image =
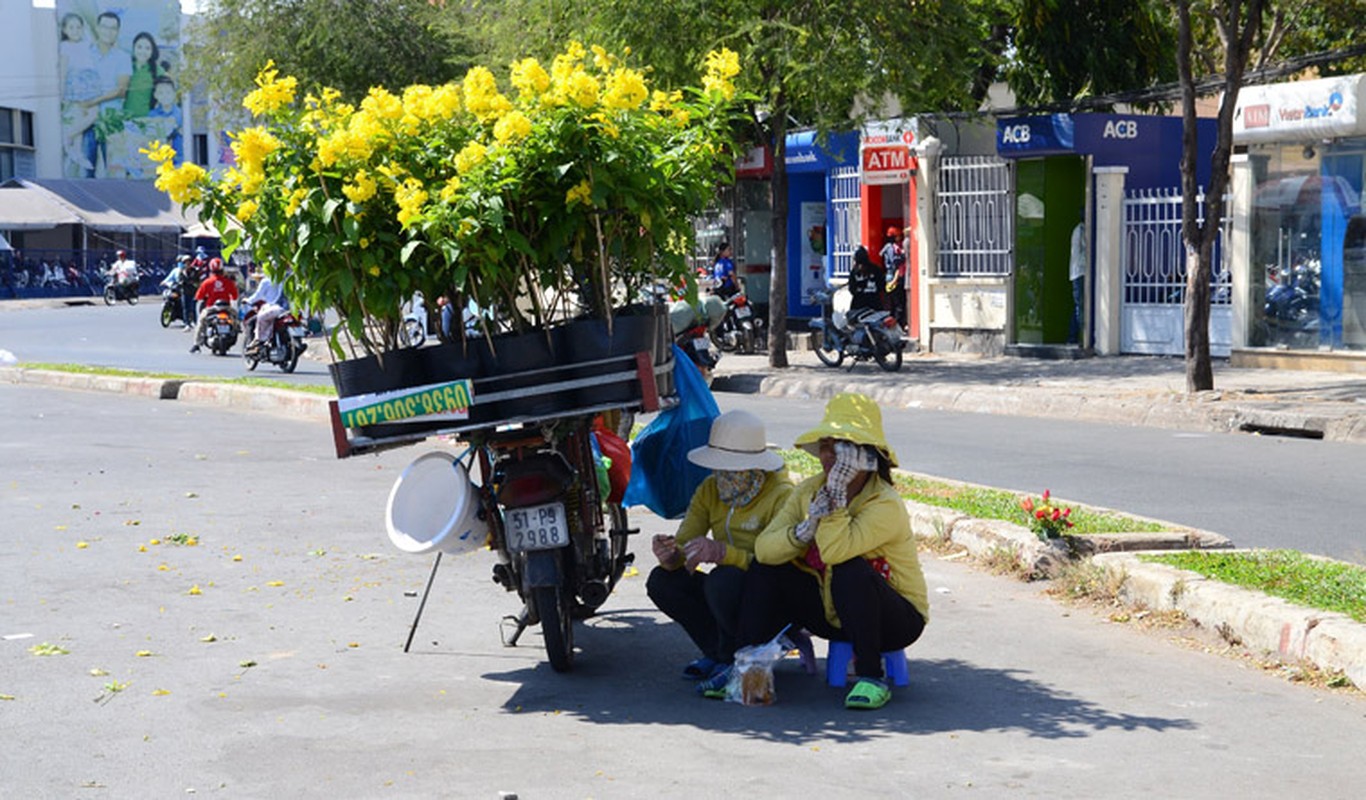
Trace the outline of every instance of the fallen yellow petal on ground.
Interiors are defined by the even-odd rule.
[[[152,651],[148,650],[140,650],[135,653],[136,657],[144,658],[145,657],[150,657],[154,655]]]
[[[77,549],[84,549],[88,548],[88,543],[84,541],[78,541],[75,545]]]
[[[216,642],[218,638],[213,634],[209,634],[200,638],[201,642],[209,643]]]
[[[269,581],[267,584],[268,586],[277,587],[285,585],[283,581],[276,580],[274,581]]]
[[[188,590],[187,594],[194,596],[201,595],[202,591],[198,584],[195,584]]]
[[[168,690],[164,689],[157,689],[152,692],[152,696],[162,696],[169,695],[172,693]]]

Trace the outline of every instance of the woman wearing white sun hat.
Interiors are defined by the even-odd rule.
[[[733,661],[741,596],[745,573],[753,559],[754,541],[794,488],[781,457],[767,446],[763,422],[749,412],[738,410],[719,415],[711,424],[708,444],[687,452],[690,462],[713,471],[695,492],[675,536],[656,535],[652,547],[660,563],[649,575],[646,591],[658,608],[683,627],[703,655],[685,667],[683,677],[703,681]],[[696,570],[702,564],[713,565],[707,573]]]

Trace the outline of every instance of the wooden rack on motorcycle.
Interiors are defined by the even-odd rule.
[[[595,614],[634,559],[627,542],[632,533],[621,498],[629,472],[630,451],[625,442],[636,412],[654,412],[674,404],[672,347],[667,318],[662,313],[618,318],[618,332],[595,350],[584,343],[602,339],[601,320],[589,325],[597,336],[571,328],[494,338],[492,348],[482,339],[469,348],[447,343],[334,364],[331,371],[340,396],[329,405],[337,458],[415,444],[434,436],[451,436],[467,446],[458,456],[444,450],[424,454],[406,468],[391,489],[385,516],[389,539],[402,552],[436,555],[403,649],[410,648],[443,554],[467,553],[486,547],[494,552],[493,580],[523,601],[519,614],[504,616],[499,629],[504,646],[514,646],[526,628],[539,623],[548,659],[554,671],[570,670],[574,660],[573,622]],[[538,353],[528,360],[513,352],[529,342]]]

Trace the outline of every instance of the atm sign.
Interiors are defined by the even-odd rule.
[[[906,183],[914,166],[914,161],[907,146],[902,144],[863,145],[860,155],[862,178],[864,184]]]

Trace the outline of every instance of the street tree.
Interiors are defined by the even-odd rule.
[[[519,0],[504,4],[492,16],[533,30],[537,19],[546,20],[560,33],[631,49],[635,60],[652,68],[652,77],[659,86],[680,85],[686,76],[695,75],[706,52],[724,46],[738,53],[743,70],[736,84],[754,98],[749,109],[752,141],[768,143],[774,152],[771,191],[772,274],[770,284],[770,364],[787,367],[786,341],[787,321],[787,177],[784,154],[785,136],[793,128],[814,129],[822,134],[859,127],[867,117],[899,115],[903,109],[962,109],[969,103],[974,65],[980,61],[974,23],[965,2],[912,2],[901,6],[870,0],[809,0],[799,3],[786,0],[738,0],[724,4],[697,0],[570,0]]]
[[[200,13],[196,16],[187,45],[188,77],[207,88],[211,97],[240,98],[253,88],[253,80],[267,61],[273,61],[281,72],[297,78],[301,86],[313,90],[326,86],[338,90],[346,101],[358,101],[374,85],[397,90],[414,83],[440,83],[461,77],[471,64],[472,43],[460,30],[440,26],[438,12],[425,0],[200,0]]]
[[[1183,128],[1181,171],[1183,199],[1182,234],[1186,264],[1186,292],[1184,304],[1186,390],[1192,392],[1214,389],[1209,330],[1213,248],[1222,225],[1232,149],[1233,114],[1245,70],[1261,31],[1265,5],[1263,0],[1193,0],[1178,0],[1178,67],[1181,85]],[[1197,179],[1196,81],[1193,13],[1201,13],[1216,29],[1222,52],[1222,95],[1217,117],[1216,139],[1211,158],[1210,184],[1206,191],[1203,209],[1199,206]]]

